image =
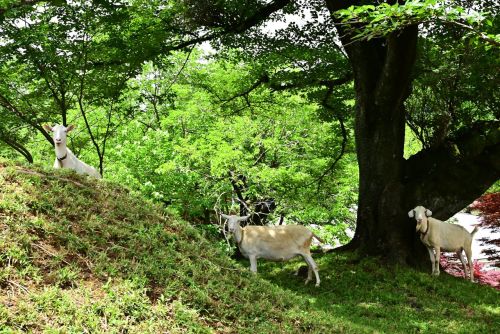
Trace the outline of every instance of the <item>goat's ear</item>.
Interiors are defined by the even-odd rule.
[[[245,221],[251,216],[249,215],[246,216],[240,217],[239,216],[238,221]]]
[[[428,209],[427,208],[425,212],[427,217],[433,216],[432,215],[432,211]]]
[[[73,124],[69,125],[66,129],[66,132],[69,132],[73,130],[75,126]]]
[[[411,218],[414,218],[414,210],[413,209],[408,212],[408,216]]]
[[[51,126],[47,124],[43,124],[42,126],[46,131],[51,132],[53,131]]]
[[[224,219],[228,219],[231,217],[227,215],[226,215],[222,213],[220,214],[222,218],[223,217]]]

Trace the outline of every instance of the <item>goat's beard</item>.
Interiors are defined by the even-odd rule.
[[[417,223],[416,227],[416,231],[419,232],[419,231],[423,233],[426,229],[427,223],[421,222],[422,223]]]

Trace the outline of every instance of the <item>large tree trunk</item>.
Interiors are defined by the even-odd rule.
[[[409,210],[404,200],[406,190],[403,184],[405,119],[404,102],[410,92],[410,75],[415,61],[418,30],[416,25],[382,38],[353,42],[346,31],[339,31],[354,72],[356,101],[355,134],[359,173],[359,189],[357,227],[354,238],[349,247],[358,249],[362,254],[375,255],[383,255],[392,262],[417,264],[424,261],[426,253],[425,248],[419,244],[415,236],[414,227],[406,217]],[[346,6],[345,2],[337,1],[326,1],[331,12]]]
[[[478,145],[463,144],[460,156],[452,155],[450,148],[444,146],[431,152],[424,151],[407,161],[403,158],[405,125],[405,115],[404,102],[410,93],[411,73],[415,58],[418,31],[416,25],[391,34],[384,38],[353,42],[346,31],[339,31],[354,72],[356,100],[355,135],[360,177],[357,226],[354,238],[348,247],[358,249],[362,255],[382,255],[392,262],[419,266],[428,262],[427,253],[415,233],[415,223],[408,218],[407,212],[417,205],[427,206],[436,213],[438,218],[446,219],[481,195],[500,175],[500,139],[498,124],[489,124],[490,132],[489,138]],[[327,0],[328,9],[333,12],[348,5],[342,1]],[[465,143],[474,142],[478,133],[471,132],[459,140]]]
[[[356,96],[355,137],[360,177],[357,228],[353,244],[366,254],[385,254],[392,260],[398,262],[407,262],[413,258],[421,258],[425,250],[415,243],[412,225],[404,218],[408,209],[403,201],[405,189],[402,183],[405,118],[404,102],[410,91],[410,73],[414,63],[416,51],[417,27],[410,27],[387,38],[355,43],[345,47],[354,70]]]

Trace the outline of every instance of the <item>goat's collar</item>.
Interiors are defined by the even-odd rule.
[[[425,237],[429,230],[429,222],[427,222],[427,228],[425,232],[423,232],[423,233],[419,231],[421,236],[421,237]]]
[[[58,161],[62,161],[66,159],[67,157],[67,151],[66,154],[62,157],[61,158],[56,156],[56,157]]]

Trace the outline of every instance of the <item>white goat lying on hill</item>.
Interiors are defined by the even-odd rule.
[[[222,217],[228,220],[228,226],[229,230],[233,235],[242,254],[250,260],[250,268],[252,272],[257,273],[257,259],[262,258],[275,261],[285,261],[299,255],[302,256],[308,265],[308,276],[305,282],[307,284],[312,278],[312,272],[314,272],[316,279],[316,286],[320,286],[320,280],[318,272],[318,268],[310,253],[310,247],[313,237],[317,239],[321,242],[324,242],[303,226],[297,225],[273,226],[247,226],[242,228],[239,222],[247,220],[249,216],[240,217],[235,215],[229,215],[221,214]]]
[[[72,124],[67,127],[60,125],[55,125],[52,127],[48,125],[43,125],[43,128],[48,131],[53,133],[53,138],[55,146],[55,152],[56,156],[53,168],[67,168],[75,170],[78,174],[86,174],[92,176],[96,178],[101,178],[101,176],[94,167],[88,165],[76,157],[67,146],[67,133],[71,131],[74,127]]]
[[[477,225],[471,233],[461,226],[440,221],[431,217],[432,213],[431,211],[422,206],[418,206],[408,212],[409,218],[415,218],[417,222],[416,231],[420,233],[420,238],[423,244],[427,247],[432,265],[432,274],[438,276],[440,272],[439,268],[440,252],[442,248],[445,251],[456,252],[463,265],[465,278],[467,280],[467,266],[461,250],[465,250],[469,266],[470,280],[474,282],[474,273],[472,259],[471,243],[474,235],[478,229]],[[433,250],[435,250],[435,255]]]

